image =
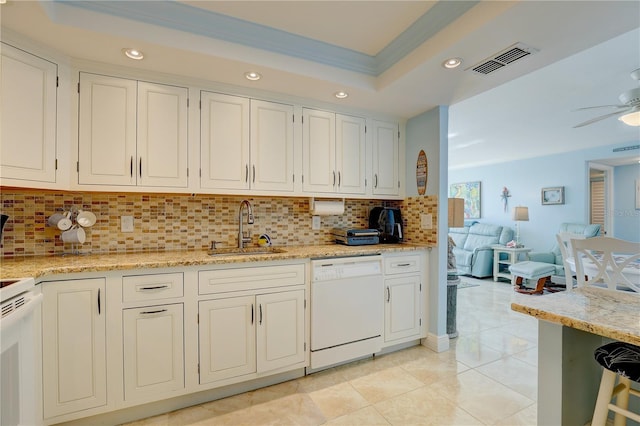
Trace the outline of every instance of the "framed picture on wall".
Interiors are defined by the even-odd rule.
[[[562,186],[560,187],[556,187],[542,188],[541,193],[541,205],[553,205],[564,204],[564,187]]]
[[[481,185],[479,180],[475,182],[467,182],[452,184],[450,185],[449,194],[449,198],[464,198],[464,219],[479,219],[481,216]]]

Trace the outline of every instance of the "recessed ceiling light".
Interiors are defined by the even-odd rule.
[[[126,48],[121,50],[123,51],[123,52],[128,58],[136,60],[140,60],[144,58],[144,54],[140,51],[136,49],[132,48]]]
[[[254,81],[260,80],[262,76],[259,73],[255,72],[246,72],[245,74],[245,78],[249,80]]]
[[[443,67],[444,67],[448,69],[452,69],[457,67],[461,65],[462,61],[462,59],[458,58],[450,58],[445,61],[442,63]]]
[[[349,96],[347,92],[341,91],[337,92],[334,95],[336,98],[341,99],[347,98]]]

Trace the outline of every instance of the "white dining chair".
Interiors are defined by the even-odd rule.
[[[603,367],[603,371],[591,425],[596,426],[606,426],[609,410],[615,413],[613,426],[624,426],[627,418],[640,423],[640,413],[629,410],[629,396],[640,397],[640,392],[632,388],[632,382],[640,383],[640,347],[629,343],[616,341],[603,345],[594,351],[594,359]],[[630,289],[640,293],[640,274],[625,274],[625,269],[635,269],[640,259],[640,244],[608,237],[595,237],[581,240],[572,238],[571,243],[575,265],[577,282],[578,286],[591,285],[603,285],[610,290],[617,291]],[[611,402],[615,396],[615,403]]]
[[[571,239],[571,243],[575,265],[576,278],[578,286],[587,285],[605,285],[609,290],[630,289],[640,293],[640,274],[634,273],[640,261],[640,243],[632,242],[609,237],[595,237],[586,239]],[[634,271],[625,274],[625,269]]]
[[[560,249],[563,261],[563,265],[565,276],[565,282],[566,290],[572,290],[576,282],[575,282],[571,267],[566,260],[573,255],[571,243],[571,239],[584,239],[587,237],[583,234],[578,234],[567,232],[561,232],[556,235],[557,242]]]

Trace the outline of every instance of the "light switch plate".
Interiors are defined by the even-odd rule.
[[[423,214],[425,213],[421,214],[421,228],[424,229],[432,229],[432,214]]]
[[[134,232],[134,217],[132,216],[121,216],[121,232],[126,233],[130,233]]]
[[[317,215],[313,215],[315,216],[312,216],[312,230],[320,230],[321,226],[321,217]]]

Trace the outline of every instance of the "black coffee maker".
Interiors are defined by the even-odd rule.
[[[379,239],[380,243],[399,243],[403,241],[403,223],[400,209],[381,207],[374,207],[371,211],[369,217],[369,228],[379,230],[380,234]]]

